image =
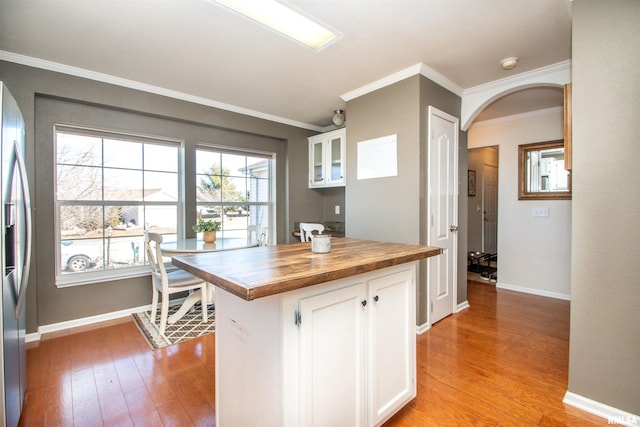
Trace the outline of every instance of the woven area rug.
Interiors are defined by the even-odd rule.
[[[208,312],[208,320],[206,323],[202,322],[202,316],[201,307],[198,302],[192,310],[175,323],[167,326],[164,336],[160,335],[159,328],[160,309],[157,310],[155,325],[150,322],[150,311],[131,314],[134,322],[152,349],[156,349],[215,332],[215,312],[210,305]],[[179,309],[179,305],[169,306],[169,316]]]

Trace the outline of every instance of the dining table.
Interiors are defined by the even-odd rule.
[[[179,239],[171,241],[163,241],[160,245],[163,255],[172,257],[192,254],[231,250],[255,247],[259,246],[259,242],[251,240],[245,237],[218,237],[213,243],[204,242],[202,239],[192,238]],[[168,324],[173,324],[185,315],[196,303],[201,301],[201,292],[193,292],[187,296],[178,310],[167,319]],[[214,304],[215,296],[215,286],[207,282],[207,305]]]

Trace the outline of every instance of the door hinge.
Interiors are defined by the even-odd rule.
[[[294,314],[294,322],[297,326],[301,325],[301,314],[297,309]]]

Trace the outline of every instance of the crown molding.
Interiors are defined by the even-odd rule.
[[[462,98],[464,92],[463,88],[449,79],[443,75],[424,64],[420,64],[420,74],[438,84],[448,90],[452,92]]]
[[[570,73],[571,69],[571,60],[567,60],[562,62],[539,68],[512,76],[496,80],[476,86],[465,89],[463,91],[463,96],[471,96],[476,94],[503,88],[508,87],[520,86],[532,80],[537,80],[548,75],[558,73]]]
[[[448,90],[461,97],[463,94],[463,89],[459,86],[441,74],[422,63],[419,63],[373,82],[359,88],[355,89],[340,96],[342,100],[346,102],[377,90],[391,85],[410,77],[417,75],[421,75],[433,81]]]
[[[19,64],[87,79],[163,96],[223,110],[252,117],[319,132],[323,131],[323,127],[293,120],[270,114],[209,99],[132,80],[54,62],[0,50],[0,60]]]

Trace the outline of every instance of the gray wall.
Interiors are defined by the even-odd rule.
[[[346,108],[348,116],[347,149],[347,184],[345,194],[347,236],[375,240],[416,244],[426,242],[428,230],[423,226],[426,213],[426,169],[427,107],[431,105],[457,117],[460,110],[460,98],[422,76],[415,76],[347,102]],[[398,176],[357,181],[357,142],[392,134],[397,134],[398,154]],[[427,317],[426,262],[421,262],[418,292],[418,324],[425,324]],[[466,133],[460,133],[460,161],[466,174]],[[458,280],[458,301],[466,301],[466,272]],[[466,241],[464,227],[462,227],[459,244],[461,253],[466,252]],[[460,224],[466,224],[466,202],[460,205]],[[461,270],[466,271],[466,255]],[[463,182],[466,199],[466,178]]]
[[[640,264],[637,257],[640,246],[640,166],[640,134],[638,124],[640,116],[640,54],[640,2],[633,0],[600,1],[596,0],[575,0],[573,4],[572,48],[573,116],[573,189],[571,291],[572,296],[569,374],[569,391],[634,414],[640,414]]]
[[[338,187],[336,188],[331,188],[315,191],[321,191],[323,195],[323,204],[322,221],[332,221],[345,222],[345,187]],[[340,206],[340,213],[335,215],[335,207],[336,205]]]
[[[376,240],[416,244],[420,242],[420,141],[419,76],[415,76],[348,102],[346,107],[348,116],[347,149],[347,162],[346,211],[347,236]],[[363,141],[397,133],[398,159],[398,175],[393,177],[357,180],[357,143]]]
[[[113,116],[111,126],[108,121],[106,126],[117,129],[136,119],[121,119],[128,116],[144,117],[145,123],[155,123],[158,131],[174,132],[193,144],[195,139],[225,137],[220,143],[250,147],[263,140],[280,146],[278,165],[277,218],[277,236],[280,243],[289,241],[295,218],[316,215],[324,210],[324,195],[308,189],[307,152],[307,137],[315,132],[139,91],[12,63],[0,61],[0,80],[4,81],[17,100],[26,121],[26,162],[32,189],[32,205],[36,218],[41,218],[37,225],[34,240],[37,250],[32,262],[27,304],[27,332],[35,332],[39,326],[150,304],[149,277],[144,277],[59,289],[54,286],[54,265],[53,216],[47,221],[40,213],[53,212],[52,198],[44,196],[51,188],[53,176],[46,176],[52,166],[46,153],[51,151],[52,140],[36,140],[36,99],[53,98],[71,100],[70,106],[86,104],[88,108],[106,108]]]

